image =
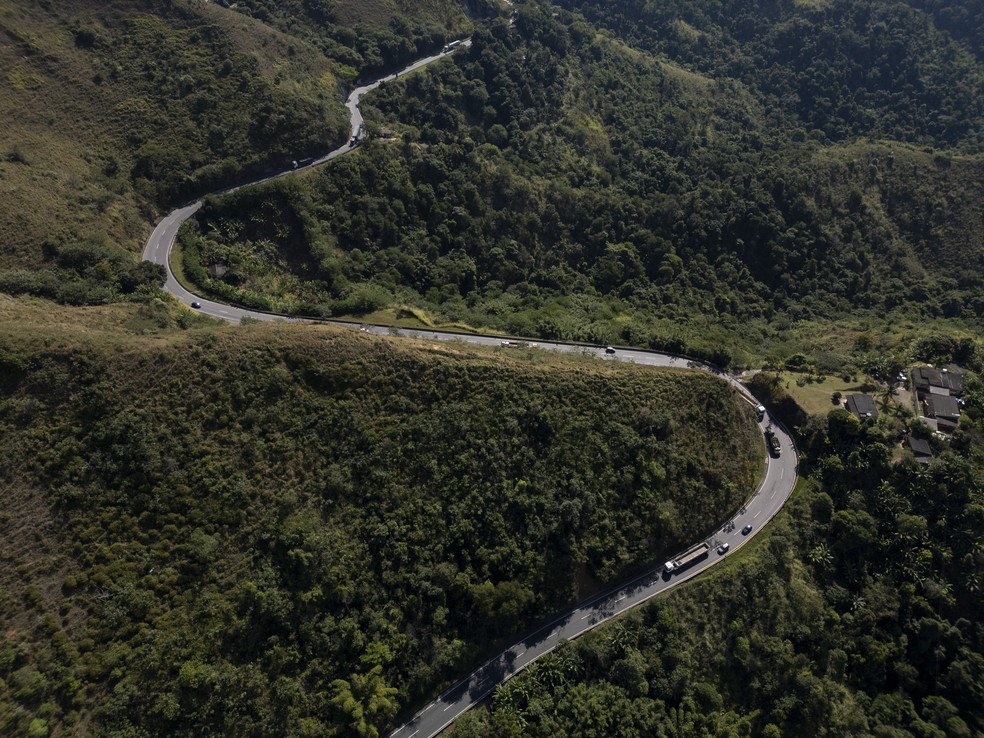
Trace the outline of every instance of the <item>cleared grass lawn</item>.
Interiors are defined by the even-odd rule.
[[[832,392],[839,391],[844,397],[848,394],[862,392],[862,381],[846,382],[838,376],[829,376],[822,382],[808,383],[801,387],[795,380],[807,376],[796,374],[787,374],[787,390],[805,412],[812,414],[825,414],[836,406],[831,401]]]
[[[475,327],[463,322],[443,322],[433,317],[426,311],[422,309],[404,306],[392,306],[371,312],[357,315],[346,314],[335,316],[331,319],[359,323],[382,325],[388,325],[398,328],[413,330],[427,330],[431,329],[467,333],[500,333],[501,331],[486,327]]]

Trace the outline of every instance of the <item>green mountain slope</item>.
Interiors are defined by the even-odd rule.
[[[0,105],[0,119],[5,121],[0,147],[3,152],[3,265],[37,267],[43,258],[39,245],[89,237],[134,251],[147,228],[147,204],[164,204],[248,172],[283,163],[288,156],[323,150],[346,135],[346,123],[333,63],[312,47],[231,12],[203,3],[158,4],[137,0],[112,3],[75,3],[53,9],[30,2],[7,5],[0,21],[6,42],[0,48],[0,62],[9,85]]]
[[[352,735],[345,691],[362,689],[369,723],[381,727],[402,707],[455,678],[495,642],[593,588],[694,539],[742,502],[760,469],[762,446],[749,407],[712,375],[622,367],[531,352],[525,358],[477,353],[465,346],[427,347],[326,328],[264,326],[173,331],[164,305],[53,312],[30,320],[33,311],[3,297],[5,321],[0,346],[0,426],[3,436],[0,592],[6,638],[0,651],[0,733],[23,734],[38,721],[52,731],[114,735]]]
[[[820,0],[779,0],[759,3],[676,0],[660,4],[630,0],[613,4],[596,0],[566,0],[559,5],[578,10],[601,27],[608,28],[633,45],[670,58],[694,70],[714,77],[740,80],[772,107],[778,123],[818,138],[841,141],[864,135],[947,148],[963,147],[973,151],[981,150],[984,76],[975,44],[968,49],[964,39],[973,37],[972,27],[957,28],[954,18],[973,12],[974,2],[951,3],[951,14],[924,11],[925,3],[902,0]]]
[[[471,48],[447,62],[380,89],[365,105],[370,122],[395,132],[314,176],[209,202],[184,244],[193,280],[225,298],[281,310],[329,315],[394,303],[413,303],[443,318],[533,335],[680,347],[709,354],[722,361],[763,339],[778,322],[886,315],[958,318],[978,326],[983,309],[984,222],[978,207],[984,164],[970,131],[958,141],[926,132],[916,137],[854,119],[839,138],[812,134],[773,98],[793,94],[790,81],[764,92],[767,72],[752,67],[737,78],[707,62],[698,72],[692,55],[659,46],[659,57],[629,47],[578,18],[531,5],[522,9],[514,28],[502,22],[477,31]],[[954,99],[952,113],[972,129],[980,124],[977,95],[958,101],[957,91],[974,88],[982,67],[967,51],[958,52],[961,60],[936,87]],[[895,108],[919,106],[915,96],[884,99],[872,114],[880,121],[897,120]],[[925,41],[902,28],[900,44],[929,44],[937,55],[956,46],[940,32]],[[946,146],[960,144],[967,154],[872,138],[887,134]],[[215,263],[231,267],[222,280],[212,280],[202,271]],[[754,47],[736,47],[732,54],[752,64]],[[792,59],[768,68],[799,69]]]

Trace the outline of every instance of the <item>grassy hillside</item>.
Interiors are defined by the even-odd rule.
[[[420,29],[441,30],[446,33],[456,32],[468,25],[468,13],[495,12],[498,3],[492,2],[461,3],[456,0],[336,0],[329,2],[318,0],[275,2],[268,0],[246,0],[242,2],[221,2],[220,4],[271,23],[295,29],[301,28],[328,33],[344,33],[341,28],[378,33],[405,23]]]
[[[323,327],[283,326],[208,327],[208,321],[164,303],[40,311],[29,302],[0,298],[0,426],[4,440],[0,477],[5,499],[0,524],[0,606],[7,630],[0,654],[0,733],[266,735],[366,735],[476,662],[485,648],[595,586],[699,536],[747,496],[761,462],[762,446],[747,405],[711,375],[646,370],[531,351],[526,355],[480,353],[466,345],[426,346]],[[359,728],[354,710],[365,708],[367,725]],[[177,321],[203,325],[176,331]]]
[[[40,294],[70,303],[98,303],[114,298],[113,277],[63,273],[56,254],[63,248],[95,249],[111,260],[134,258],[158,212],[200,193],[335,147],[348,135],[348,119],[341,102],[355,78],[438,49],[447,38],[464,32],[470,24],[460,5],[451,1],[424,3],[296,3],[296,9],[279,3],[271,15],[243,2],[232,9],[198,0],[117,0],[107,3],[85,0],[64,4],[20,0],[0,5],[0,76],[5,88],[0,107],[0,292]],[[56,283],[81,277],[99,284],[65,293]]]
[[[165,204],[246,171],[282,163],[286,157],[322,150],[345,136],[345,122],[333,62],[309,45],[217,6],[197,2],[160,4],[145,0],[122,0],[108,4],[80,2],[54,7],[29,1],[5,5],[0,16],[4,42],[0,47],[0,66],[9,85],[0,103],[3,199],[3,266],[38,267],[42,260],[41,243],[92,237],[133,251],[145,233],[148,205]]]

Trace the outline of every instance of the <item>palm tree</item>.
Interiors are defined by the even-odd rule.
[[[808,552],[807,557],[810,562],[819,568],[826,570],[830,568],[833,562],[833,557],[829,549],[824,543],[820,543]]]
[[[895,395],[895,388],[890,382],[886,382],[885,386],[880,392],[879,397],[882,411],[886,413],[890,411],[892,401]]]
[[[350,727],[359,738],[379,738],[379,724],[385,723],[397,713],[397,705],[393,699],[398,690],[387,685],[382,676],[382,665],[377,665],[365,674],[352,674],[349,681],[338,679],[331,683],[335,693],[331,703],[345,713],[349,720]]]

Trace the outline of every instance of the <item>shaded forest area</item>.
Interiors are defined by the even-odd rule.
[[[707,373],[642,370],[527,350],[520,356],[473,354],[464,346],[421,348],[337,329],[256,327],[130,336],[97,331],[28,332],[0,345],[0,430],[3,436],[0,599],[6,634],[0,652],[0,732],[12,736],[82,729],[104,735],[373,736],[403,707],[422,699],[472,667],[486,649],[588,591],[697,538],[744,500],[760,472],[762,445],[750,408],[725,383]]]
[[[763,103],[778,113],[776,123],[798,137],[811,136],[820,140],[845,141],[864,135],[945,149],[958,148],[977,153],[984,144],[984,77],[980,52],[982,15],[979,2],[964,0],[943,4],[916,0],[880,0],[804,2],[781,0],[759,2],[686,0],[652,3],[630,0],[613,4],[596,0],[562,0],[557,4],[580,12],[600,27],[610,29],[633,46],[670,58],[709,77],[740,80]]]

